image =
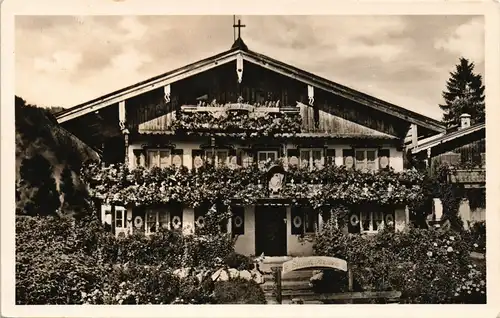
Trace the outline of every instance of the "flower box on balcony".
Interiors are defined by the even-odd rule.
[[[485,170],[483,169],[467,169],[469,170],[461,169],[457,170],[455,170],[450,172],[450,180],[452,183],[473,184],[478,184],[485,183]]]

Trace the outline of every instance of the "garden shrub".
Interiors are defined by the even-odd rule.
[[[235,268],[239,270],[252,270],[254,267],[254,263],[252,259],[251,258],[241,254],[234,252],[232,252],[225,257],[224,262],[227,267],[231,268]]]
[[[87,254],[81,250],[72,228],[72,222],[69,218],[51,217],[16,217],[16,304],[62,304],[79,303],[81,297],[80,293],[92,290],[98,287],[109,270],[109,265],[101,262],[91,254]]]
[[[472,247],[471,247],[474,252],[482,253],[486,253],[486,225],[484,221],[479,222],[474,222],[470,224],[469,230],[464,232],[464,237],[466,237]]]
[[[318,235],[314,246],[315,254],[342,258],[352,265],[355,281],[364,290],[398,290],[402,292],[402,301],[409,303],[484,303],[486,291],[485,284],[485,270],[473,263],[470,257],[470,243],[458,233],[433,230],[416,229],[412,228],[403,232],[393,232],[386,230],[374,235],[344,234],[327,223],[323,229]]]
[[[265,296],[263,291],[259,285],[254,281],[237,278],[235,279],[231,279],[227,281],[219,281],[215,283],[214,290],[214,302],[217,304],[266,304]]]
[[[173,270],[184,266],[199,269],[212,269],[223,265],[223,261],[233,250],[230,237],[223,235],[183,236],[173,231],[161,231],[149,237],[134,235],[122,238],[117,238],[105,230],[98,220],[90,217],[85,219],[77,220],[65,216],[35,217],[17,216],[16,221],[16,304],[23,304],[166,304],[178,302],[183,303],[213,303],[212,293],[214,288],[211,278],[200,283],[194,276],[182,279],[172,274]]]

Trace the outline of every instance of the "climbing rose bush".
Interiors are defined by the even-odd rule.
[[[374,235],[344,234],[334,226],[332,222],[327,222],[318,235],[314,247],[315,254],[342,258],[352,265],[355,279],[359,290],[398,290],[402,292],[402,302],[410,303],[486,303],[486,275],[485,266],[474,263],[470,256],[471,244],[458,233],[447,231],[416,229],[412,228],[403,232],[393,232],[386,230]]]

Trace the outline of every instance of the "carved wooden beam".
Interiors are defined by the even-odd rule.
[[[238,78],[238,83],[240,83],[242,82],[243,72],[243,56],[240,54],[238,54],[236,58],[236,70]]]

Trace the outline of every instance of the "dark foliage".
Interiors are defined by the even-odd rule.
[[[34,215],[37,213],[42,213],[46,215],[55,215],[60,205],[59,194],[56,188],[55,180],[52,176],[52,172],[53,168],[45,157],[38,154],[23,160],[20,169],[20,179],[18,188],[19,194],[19,198],[16,209],[19,214]]]
[[[265,304],[266,302],[264,294],[262,290],[258,284],[253,281],[249,281],[242,279],[238,278],[216,283],[215,286],[214,293],[215,303],[220,304]]]

